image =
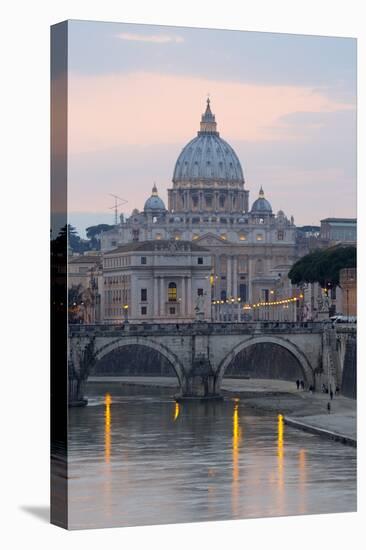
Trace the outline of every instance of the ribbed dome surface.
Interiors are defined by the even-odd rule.
[[[146,200],[144,207],[144,210],[165,210],[165,206],[163,201],[160,197],[152,196]]]
[[[188,182],[207,180],[229,182],[235,182],[244,184],[244,178],[242,168],[239,160],[233,148],[224,140],[220,136],[216,129],[215,115],[212,114],[210,107],[210,101],[208,98],[206,110],[201,119],[199,134],[185,146],[177,159],[173,175],[173,183]]]
[[[174,183],[182,181],[187,182],[198,180],[213,180],[234,181],[244,183],[243,171],[239,160],[233,148],[224,140],[217,135],[208,133],[200,133],[197,137],[190,141],[183,149],[177,160],[174,171],[173,178]]]

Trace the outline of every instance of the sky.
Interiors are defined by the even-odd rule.
[[[242,164],[250,205],[257,197],[261,185],[275,213],[281,209],[299,225],[318,225],[323,217],[356,217],[356,39],[161,26],[71,21],[69,25],[68,83],[68,183],[69,221],[85,237],[85,227],[99,223],[113,223],[113,193],[127,201],[120,209],[128,216],[135,207],[141,211],[155,181],[160,195],[166,204],[176,159],[186,143],[196,136],[208,93],[221,136],[233,146]]]

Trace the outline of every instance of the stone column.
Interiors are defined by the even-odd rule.
[[[162,277],[160,277],[160,317],[166,316],[165,315],[165,306],[164,308],[165,303],[165,299],[164,282],[164,278]]]
[[[237,279],[238,267],[238,260],[237,256],[234,256],[233,259],[233,296],[236,297],[238,296],[238,283]]]
[[[186,287],[185,289],[186,282],[186,278],[183,276],[181,280],[181,316],[185,316],[186,314]]]
[[[247,261],[248,269],[248,273],[247,280],[248,278],[247,285],[247,300],[251,305],[252,301],[252,261],[248,256],[248,263]]]
[[[192,299],[193,301],[192,292],[192,279],[190,274],[187,279],[187,315],[190,316],[191,316],[192,312]]]
[[[157,317],[159,314],[159,306],[158,287],[158,279],[155,275],[154,280],[153,299],[153,307],[154,317]]]
[[[227,256],[227,271],[226,275],[227,281],[227,298],[229,298],[232,294],[232,260],[231,256]]]
[[[214,196],[214,210],[217,211],[218,211],[219,207],[219,204],[218,193],[219,192],[215,191]]]

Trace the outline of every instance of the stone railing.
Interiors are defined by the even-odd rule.
[[[322,333],[324,329],[324,322],[290,322],[268,321],[259,321],[255,322],[229,323],[212,323],[206,322],[184,323],[144,323],[106,324],[86,325],[88,324],[69,324],[69,336],[121,336],[125,334],[134,335],[143,335],[147,336],[152,334],[167,335],[215,334],[219,335],[228,334],[244,334],[261,333],[265,334],[276,333],[292,334],[295,333]],[[353,330],[347,327],[347,332]]]

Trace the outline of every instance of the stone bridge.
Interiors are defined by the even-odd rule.
[[[312,385],[318,390],[322,383],[331,384],[334,388],[341,383],[344,358],[348,337],[355,334],[355,327],[333,327],[330,323],[316,322],[295,323],[262,321],[241,323],[214,323],[198,322],[187,324],[69,325],[69,362],[68,366],[69,386],[69,404],[85,404],[84,391],[91,367],[103,357],[110,353],[123,347],[136,345],[155,350],[165,357],[173,368],[179,381],[181,398],[220,398],[221,383],[226,370],[238,354],[250,346],[266,343],[273,344],[286,349],[296,360],[302,371],[306,387]]]

